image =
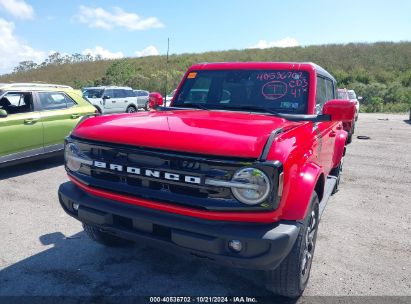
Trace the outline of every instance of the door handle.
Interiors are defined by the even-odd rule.
[[[125,100],[125,103],[129,102],[127,101],[129,100]]]
[[[80,114],[72,114],[71,117],[73,119],[79,118],[80,116]]]
[[[33,124],[37,122],[38,120],[38,118],[28,118],[30,119],[25,119],[24,122],[24,124]]]
[[[116,103],[116,101],[114,100],[112,100],[112,103]]]
[[[335,131],[331,131],[329,134],[330,137],[336,137],[336,132]]]

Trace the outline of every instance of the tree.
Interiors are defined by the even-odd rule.
[[[32,61],[23,61],[18,63],[20,64],[12,70],[14,71],[12,72],[19,73],[17,72],[22,72],[34,69],[38,67],[37,63],[36,63]]]
[[[123,60],[116,60],[107,70],[105,80],[106,84],[119,85],[125,85],[126,83],[131,77],[134,73],[134,69],[133,68],[127,61]]]

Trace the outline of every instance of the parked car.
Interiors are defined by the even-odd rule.
[[[135,113],[138,109],[138,100],[132,88],[128,87],[108,86],[100,86],[96,87],[88,87],[83,89],[83,95],[90,103],[94,105],[101,114],[120,113]]]
[[[139,109],[143,109],[148,110],[149,92],[144,90],[134,90],[135,93],[137,98],[137,104]]]
[[[165,101],[165,106],[168,107],[169,107],[172,100],[176,91],[177,90],[174,90],[171,92],[167,95],[166,94]]]
[[[211,63],[195,65],[189,68],[175,94],[172,107],[158,107],[164,102],[160,93],[150,93],[150,101],[153,111],[133,114],[133,119],[128,115],[115,115],[90,118],[80,123],[66,140],[65,165],[70,181],[60,186],[58,195],[62,208],[71,216],[82,222],[85,231],[92,240],[108,246],[121,246],[131,241],[152,244],[231,266],[263,270],[266,274],[265,286],[274,293],[289,297],[299,297],[308,283],[315,247],[320,217],[331,194],[337,191],[342,170],[347,134],[341,123],[354,120],[355,106],[350,100],[336,100],[336,80],[324,69],[312,63]]]
[[[96,109],[82,98],[81,92],[68,86],[49,84],[11,83],[13,84],[0,84],[0,167],[32,159],[33,158],[39,158],[60,152],[63,150],[64,139],[79,121],[84,116],[96,114]]]
[[[361,95],[360,97],[359,95],[358,98],[354,90],[347,90],[348,96],[351,101],[355,102],[356,109],[356,113],[355,120],[356,122],[358,119],[359,112],[360,106],[360,102],[362,99]]]
[[[351,101],[355,104],[355,108],[356,112],[353,121],[349,122],[345,122],[343,123],[343,127],[348,133],[347,142],[348,144],[352,142],[352,138],[355,131],[355,122],[357,119],[358,115],[359,105],[358,100],[354,101],[354,100]],[[337,91],[338,97],[338,99],[345,100],[351,100],[347,89],[343,88],[339,88]]]

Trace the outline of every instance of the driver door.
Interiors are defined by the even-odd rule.
[[[0,163],[40,154],[44,152],[43,141],[43,125],[40,119],[40,115],[33,102],[33,96],[31,92],[8,92],[1,96],[0,101],[1,108],[7,111],[8,115],[7,117],[0,118]]]

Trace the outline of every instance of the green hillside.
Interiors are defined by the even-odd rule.
[[[371,44],[360,43],[340,45],[324,45],[303,47],[236,50],[192,54],[170,55],[168,65],[168,74],[166,70],[167,65],[165,56],[155,56],[139,58],[128,58],[117,60],[103,60],[93,61],[89,58],[84,61],[72,63],[64,63],[64,61],[49,61],[36,68],[0,76],[0,82],[8,82],[12,81],[23,82],[37,81],[66,84],[79,88],[83,86],[105,84],[126,85],[136,88],[164,92],[167,76],[167,86],[169,91],[176,87],[185,71],[191,64],[200,62],[233,61],[306,61],[315,62],[326,69],[337,78],[340,87],[354,88],[364,99],[364,111],[391,111],[395,112],[408,110],[411,105],[411,42],[392,43],[388,42],[380,42]]]

